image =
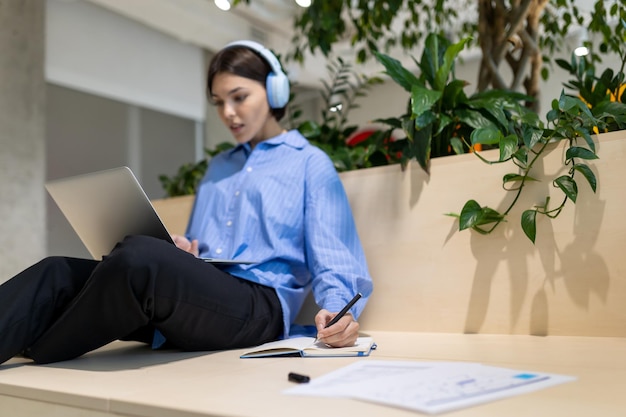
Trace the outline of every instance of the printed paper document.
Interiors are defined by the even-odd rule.
[[[542,389],[576,379],[570,376],[518,370],[483,365],[475,363],[449,362],[368,361],[357,362],[320,377],[312,379],[310,383],[301,385],[285,390],[285,394],[349,398],[378,403],[431,414],[436,414]]]

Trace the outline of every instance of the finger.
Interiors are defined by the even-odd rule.
[[[354,321],[353,316],[349,313],[343,317],[336,323],[328,327],[324,327],[324,328],[318,331],[318,338],[323,340],[326,344],[329,341],[333,342],[340,341],[345,335],[346,331],[349,331],[349,327]],[[326,323],[328,323],[337,314],[328,315]]]
[[[195,240],[192,240],[190,249],[189,250],[194,256],[198,257],[199,255],[199,250],[198,248],[199,244],[197,239],[193,239]]]
[[[179,248],[186,251],[189,246],[189,243],[187,239],[181,236],[177,235],[171,235],[172,239],[175,245]]]
[[[333,347],[338,347],[353,346],[358,336],[359,328],[359,323],[355,321],[350,321],[350,323],[340,332],[327,337],[323,339],[323,342]]]
[[[324,309],[321,309],[315,316],[314,320],[317,331],[321,331],[332,318],[332,314],[328,311]]]

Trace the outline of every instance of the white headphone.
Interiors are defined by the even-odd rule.
[[[223,49],[238,46],[246,47],[258,53],[270,65],[272,72],[269,73],[266,79],[266,88],[268,100],[270,107],[274,109],[285,107],[289,99],[289,79],[283,71],[279,62],[275,55],[268,49],[256,42],[247,40],[242,40],[228,43]]]

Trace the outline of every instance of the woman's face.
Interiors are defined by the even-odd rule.
[[[249,143],[253,146],[257,143],[276,135],[275,128],[277,123],[271,114],[264,86],[256,81],[229,73],[223,72],[215,75],[212,82],[212,100],[215,104],[219,115],[222,121],[229,129],[238,143]]]

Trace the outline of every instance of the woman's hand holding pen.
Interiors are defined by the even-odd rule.
[[[358,336],[359,330],[359,324],[350,313],[345,314],[340,320],[328,327],[327,324],[339,313],[332,313],[322,308],[315,316],[315,324],[318,331],[317,335],[317,339],[326,344],[332,347],[340,347],[353,346]]]
[[[172,239],[174,243],[178,248],[183,250],[197,257],[199,256],[198,244],[198,240],[196,239],[189,241],[186,237],[178,235],[171,235]]]

